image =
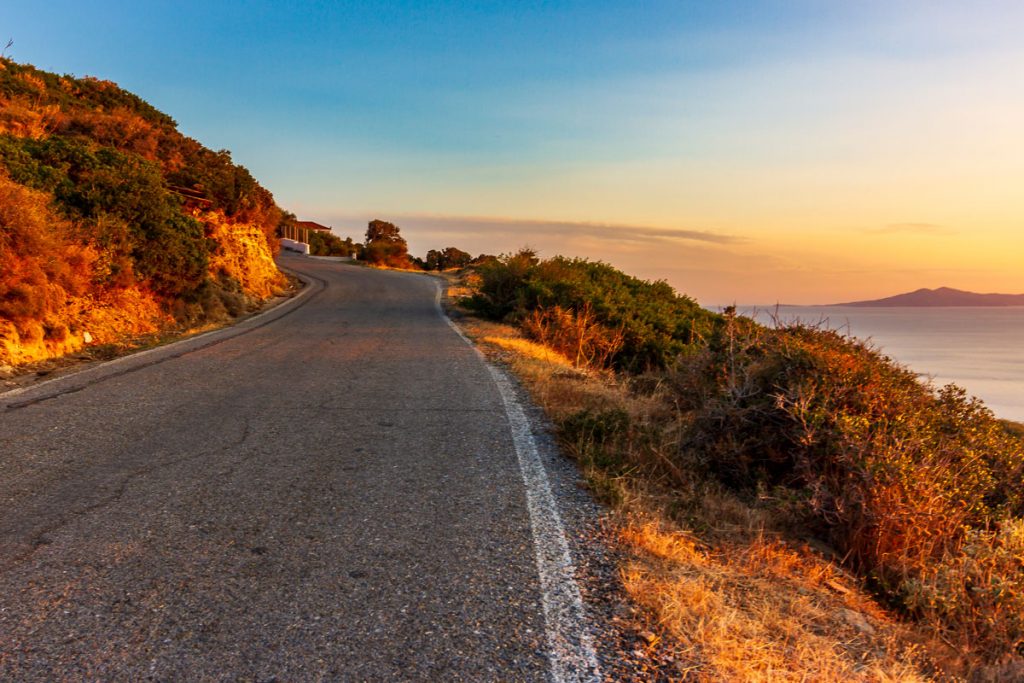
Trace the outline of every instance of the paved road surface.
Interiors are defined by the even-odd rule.
[[[551,674],[541,590],[522,478],[504,406],[489,369],[436,311],[432,279],[286,256],[286,264],[315,278],[313,289],[281,316],[211,345],[129,364],[56,387],[69,392],[34,402],[45,390],[0,400],[0,680],[546,680]]]

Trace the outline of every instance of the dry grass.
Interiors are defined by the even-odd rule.
[[[457,322],[485,353],[509,366],[557,426],[582,410],[622,410],[638,428],[638,435],[617,446],[624,452],[622,462],[602,463],[587,455],[587,444],[562,436],[563,448],[578,461],[595,493],[611,505],[608,522],[623,551],[622,580],[629,597],[639,607],[635,631],[652,633],[650,647],[670,652],[679,667],[679,680],[712,681],[894,681],[957,680],[950,672],[959,668],[950,649],[919,629],[900,622],[836,564],[829,549],[795,535],[776,517],[779,509],[746,501],[717,486],[667,469],[659,454],[675,446],[674,416],[655,387],[646,392],[631,391],[611,374],[576,370],[567,358],[526,339],[516,328],[467,316]]]
[[[501,337],[483,337],[480,342],[499,347],[518,356],[524,356],[536,360],[566,368],[574,368],[573,363],[563,355],[543,345],[526,339]]]
[[[692,679],[708,681],[927,681],[922,671],[920,651],[904,627],[893,622],[846,577],[811,551],[797,549],[781,540],[758,537],[748,540],[706,542],[667,520],[645,521],[638,516],[621,521],[619,535],[633,555],[623,570],[624,586],[633,600],[646,609],[650,619]]]

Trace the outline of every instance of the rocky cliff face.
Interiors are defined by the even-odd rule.
[[[261,300],[280,292],[284,282],[284,278],[274,262],[271,246],[262,230],[252,223],[239,223],[230,221],[220,212],[208,212],[196,215],[206,228],[207,236],[216,241],[218,246],[211,255],[208,272],[212,279],[222,281],[226,279],[236,281],[244,294],[252,299]]]

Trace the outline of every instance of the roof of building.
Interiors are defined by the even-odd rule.
[[[319,232],[332,232],[331,228],[312,221],[296,221],[295,223],[296,227]]]

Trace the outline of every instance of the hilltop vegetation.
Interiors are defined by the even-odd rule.
[[[714,315],[664,284],[636,280],[603,263],[557,257],[542,262],[529,250],[484,265],[465,277],[474,291],[463,303],[478,314],[515,325],[529,338],[559,352],[567,364],[585,370],[594,381],[568,378],[562,367],[534,372],[529,384],[555,420],[564,447],[579,459],[596,490],[629,514],[621,536],[642,552],[630,584],[638,601],[654,610],[653,621],[682,642],[702,680],[779,678],[800,674],[869,680],[846,665],[863,656],[893,677],[902,664],[881,661],[898,652],[880,642],[861,614],[878,610],[849,600],[834,609],[839,629],[854,624],[860,641],[826,645],[838,657],[825,667],[818,638],[827,628],[820,607],[836,600],[823,596],[815,610],[805,609],[808,597],[830,592],[836,572],[851,571],[889,608],[953,648],[934,656],[940,667],[981,678],[1012,680],[1024,673],[1024,445],[1020,429],[996,419],[989,409],[956,386],[933,387],[864,342],[827,329],[796,325],[768,328],[728,310]],[[761,591],[767,581],[791,598],[759,601],[754,615],[739,597],[706,595],[708,582],[747,591],[738,577],[749,571]],[[800,551],[809,538],[843,567],[833,571]],[[701,624],[738,618],[744,612],[745,634],[707,629]],[[490,336],[483,339],[508,350],[520,345]],[[761,640],[773,629],[785,644]],[[761,557],[755,564],[729,558]],[[712,601],[726,612],[707,612]],[[795,568],[818,577],[801,579]]]
[[[109,81],[58,75],[0,58],[0,364],[18,364],[75,351],[89,340],[102,343],[176,324],[192,324],[236,314],[280,288],[284,281],[271,260],[277,243],[273,237],[282,214],[269,191],[260,186],[246,169],[233,163],[227,151],[214,152],[178,132],[174,120]]]

